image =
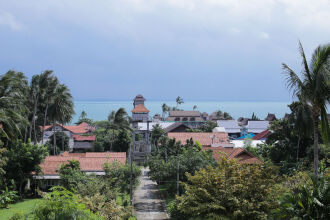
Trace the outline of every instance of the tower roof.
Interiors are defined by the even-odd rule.
[[[135,100],[137,99],[144,100],[146,99],[140,94],[138,94],[134,99]]]
[[[150,112],[144,105],[140,104],[138,105],[130,112],[135,113],[149,113]]]

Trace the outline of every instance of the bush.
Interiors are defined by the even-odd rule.
[[[275,185],[277,181],[276,172],[272,167],[261,165],[252,165],[240,164],[233,160],[229,160],[223,157],[216,168],[209,167],[195,172],[195,176],[187,173],[188,180],[187,183],[183,183],[186,191],[182,196],[178,196],[178,207],[179,211],[192,216],[207,219],[223,219],[227,218],[232,219],[265,219],[270,211],[277,207],[277,204],[274,195]]]
[[[181,182],[187,182],[187,177],[184,173],[189,173],[193,174],[202,168],[205,168],[209,166],[216,166],[216,162],[212,156],[212,152],[209,152],[201,150],[197,147],[191,147],[186,148],[188,149],[183,148],[181,154],[179,154],[179,177]],[[173,193],[176,192],[177,168],[178,161],[178,157],[173,155],[169,157],[167,162],[159,155],[155,155],[157,156],[152,156],[149,162],[149,166],[150,170],[149,175],[151,179],[156,181],[160,184],[166,184],[169,193]]]
[[[25,220],[26,218],[25,214],[22,212],[17,212],[8,220]]]
[[[18,194],[17,196],[18,192],[16,191],[12,191],[8,190],[8,187],[6,187],[5,190],[1,190],[0,199],[0,208],[7,208],[8,206],[8,204],[12,203],[18,199]]]
[[[71,192],[62,187],[53,187],[51,193],[46,194],[46,195],[41,203],[37,205],[33,212],[33,216],[35,220],[58,220],[62,219],[69,220],[84,220],[88,219],[95,220],[101,220],[102,218],[94,214],[88,209],[86,207],[83,203],[81,203],[77,195],[75,195]]]
[[[58,171],[60,175],[61,181],[61,185],[65,187],[66,189],[73,190],[76,186],[79,183],[83,181],[86,177],[85,173],[82,172],[80,168],[80,162],[76,160],[72,159],[74,160],[68,161],[69,163],[61,165],[59,170]]]
[[[296,217],[303,219],[328,219],[330,211],[330,190],[329,185],[330,177],[322,175],[318,180],[311,177],[304,184],[300,184],[295,187],[288,193],[284,195],[280,202],[280,207],[277,211],[277,215],[274,215],[278,218],[285,219],[290,219]]]
[[[105,174],[106,172],[105,178],[109,184],[113,187],[117,187],[119,188],[121,192],[129,192],[130,188],[130,164],[126,163],[128,164],[123,165],[116,161],[110,164],[108,163],[107,162],[104,166]],[[138,178],[141,174],[141,169],[133,163],[132,166],[132,170],[133,184],[135,187],[138,183]]]

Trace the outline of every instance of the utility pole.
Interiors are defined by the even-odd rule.
[[[133,158],[132,153],[132,142],[130,145],[130,155],[129,153],[130,157],[130,205],[132,205],[133,201],[133,185],[132,181],[133,183],[132,170],[132,156]],[[133,142],[134,144],[134,140],[133,138]],[[135,137],[135,135],[132,136]]]
[[[179,160],[180,158],[178,153],[177,155],[177,195],[179,195],[179,162],[180,164]]]

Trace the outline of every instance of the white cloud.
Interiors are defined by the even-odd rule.
[[[22,30],[23,26],[23,25],[16,20],[16,19],[11,13],[3,11],[0,10],[0,26],[4,26],[8,27],[13,30],[16,31]]]
[[[263,39],[269,39],[269,34],[265,32],[261,32],[258,36],[258,38]]]

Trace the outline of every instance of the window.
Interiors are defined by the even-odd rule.
[[[175,121],[180,121],[180,119],[181,118],[177,117],[176,116]]]
[[[184,121],[188,121],[188,119],[189,118],[185,117],[181,120]]]
[[[190,120],[191,121],[195,121],[195,117],[191,117]]]

